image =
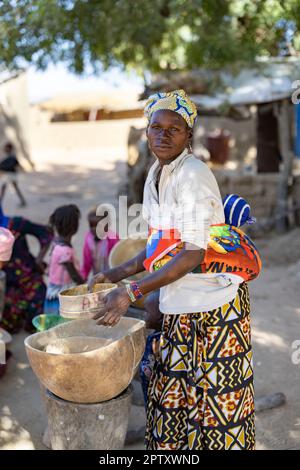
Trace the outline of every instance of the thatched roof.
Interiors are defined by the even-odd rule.
[[[41,109],[61,113],[66,113],[80,110],[87,111],[94,109],[104,109],[108,111],[116,111],[138,109],[142,109],[142,103],[138,99],[138,94],[129,90],[115,90],[111,91],[108,90],[104,91],[99,91],[63,93],[57,95],[49,100],[41,102],[38,105]]]

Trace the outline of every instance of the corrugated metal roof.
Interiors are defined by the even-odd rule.
[[[254,65],[248,68],[244,67],[239,72],[235,73],[225,70],[218,71],[204,70],[199,70],[199,83],[203,80],[203,94],[197,93],[196,89],[199,88],[199,84],[195,87],[195,93],[193,93],[193,84],[198,71],[184,72],[182,76],[182,80],[186,80],[190,96],[194,100],[200,111],[216,111],[223,108],[228,108],[253,105],[281,100],[290,97],[295,90],[295,81],[300,79],[300,59],[296,57],[280,58],[262,58],[256,61]],[[163,75],[158,75],[150,86],[150,90],[149,94],[155,91],[159,91],[159,87],[162,83],[164,88],[168,87]],[[211,86],[205,86],[206,73],[208,81],[212,82],[212,77],[214,77],[215,88],[212,91]],[[169,80],[169,86],[172,87],[172,74],[168,76]],[[174,72],[175,82],[176,84],[176,72]],[[191,76],[189,81],[189,72]]]

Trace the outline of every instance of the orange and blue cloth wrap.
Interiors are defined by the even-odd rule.
[[[246,281],[250,281],[258,277],[261,270],[261,260],[258,252],[255,246],[249,237],[238,228],[227,224],[221,224],[210,226],[210,236],[203,263],[192,272],[194,273],[219,274],[235,274],[241,278],[241,282]],[[175,229],[165,231],[152,228],[150,230],[146,250],[146,259],[144,262],[145,269],[151,272],[158,270],[162,267],[179,253],[183,247],[178,231]]]
[[[250,281],[258,277],[262,266],[261,260],[257,249],[251,239],[238,227],[227,223],[223,224],[211,225],[209,233],[209,239],[203,263],[193,270],[193,273],[218,274],[233,274],[239,277],[241,282]],[[144,262],[145,269],[151,272],[158,270],[175,257],[180,252],[183,247],[179,231],[175,229],[162,230],[162,229],[150,228],[146,249],[146,258]],[[225,210],[225,221],[229,220]]]

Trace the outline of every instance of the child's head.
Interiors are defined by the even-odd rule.
[[[74,235],[78,231],[80,215],[80,210],[76,205],[70,204],[71,205],[66,205],[58,207],[51,215],[49,221],[50,225],[54,228],[58,235],[62,237],[70,237]]]
[[[97,227],[100,221],[108,217],[108,213],[106,210],[102,216],[97,215],[97,207],[95,206],[96,207],[92,207],[88,213],[88,221],[90,230],[94,237],[97,238],[97,237],[102,238],[103,234],[98,233],[99,229],[97,232]],[[107,226],[106,225],[105,230],[107,230]]]
[[[225,224],[232,225],[236,227],[240,227],[246,224],[252,224],[256,222],[256,219],[253,217],[251,217],[250,210],[250,206],[246,200],[239,196],[234,194],[227,194],[223,200],[223,204],[225,219]]]

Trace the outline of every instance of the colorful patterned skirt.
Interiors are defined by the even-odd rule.
[[[182,315],[165,315],[160,344],[159,358],[155,364],[148,391],[146,445],[148,450],[255,450],[254,400],[249,296],[247,283],[242,283],[239,288],[236,299],[212,311]]]
[[[46,292],[46,287],[44,283],[42,275],[24,264],[20,258],[14,258],[14,280],[7,283],[5,295],[5,303],[2,318],[0,322],[0,326],[11,333],[18,333],[23,327],[30,332],[36,331],[32,324],[32,318],[43,313],[43,308]]]

